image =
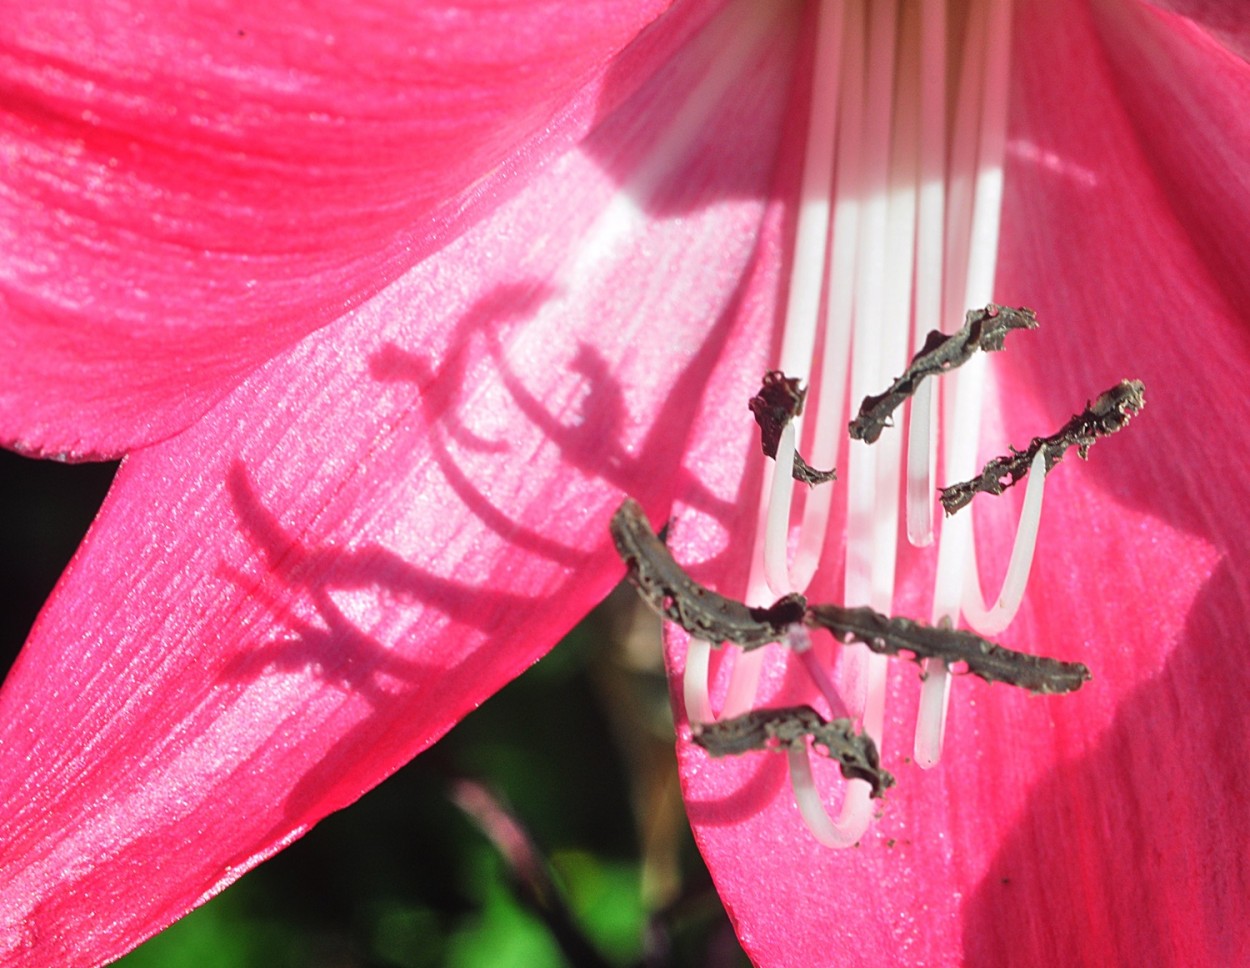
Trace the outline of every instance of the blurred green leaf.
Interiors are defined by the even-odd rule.
[[[506,887],[501,863],[481,857],[468,877],[474,888],[481,891],[482,907],[479,913],[466,919],[449,940],[447,964],[450,968],[534,968],[540,966],[563,968],[567,962],[545,926],[522,907]]]
[[[606,861],[586,851],[566,850],[557,852],[552,856],[552,864],[566,889],[569,903],[585,933],[612,962],[623,966],[642,958],[647,914],[642,902],[641,870],[638,863]]]

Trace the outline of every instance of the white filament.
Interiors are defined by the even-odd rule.
[[[946,0],[930,0],[921,5],[920,174],[916,236],[915,317],[913,347],[918,350],[930,331],[944,329],[943,298],[946,174],[946,85],[947,29]],[[906,514],[909,541],[915,546],[925,547],[933,542],[934,468],[936,461],[934,382],[926,379],[913,397],[909,421]]]
[[[687,646],[683,676],[683,699],[688,719],[691,723],[704,724],[714,722],[715,718],[711,705],[708,687],[708,680],[710,665],[711,644],[704,640],[691,637]]]
[[[843,34],[843,7],[841,3],[824,2],[819,8],[812,90],[794,251],[779,368],[788,376],[800,378],[806,384],[812,363],[817,333],[830,218],[835,141],[838,113],[838,84]]]
[[[759,677],[766,654],[762,648],[751,651],[738,652],[733,659],[733,666],[721,716],[725,718],[732,718],[748,712],[755,706]]]
[[[856,401],[877,390],[890,375],[882,357],[883,330],[887,325],[884,296],[889,277],[887,242],[889,208],[888,181],[895,53],[896,7],[894,0],[874,1],[868,9],[867,64],[863,142],[863,178],[851,356],[851,398]],[[894,536],[890,527],[891,513],[896,513],[897,493],[888,493],[889,482],[880,476],[881,446],[890,444],[888,436],[873,447],[856,441],[850,444],[845,479],[847,502],[847,542],[844,599],[848,604],[867,605],[889,611],[893,592]],[[853,712],[865,718],[877,692],[883,692],[883,667],[872,661],[871,653],[861,644],[845,648],[841,667],[850,695],[847,702]]]
[[[962,308],[983,305],[991,300],[1001,217],[1012,0],[989,0],[970,9],[964,51],[983,51],[984,56],[964,56],[956,113],[948,227],[948,268],[945,285],[948,313],[956,316]],[[963,480],[974,475],[985,381],[986,357],[977,355],[951,378],[948,392],[955,402],[944,413],[945,467],[949,480]],[[970,514],[956,515],[944,524],[935,581],[933,620],[958,622],[974,544]],[[940,707],[941,716],[918,718],[914,749],[918,760],[932,767],[938,761],[944,736],[949,684],[945,671],[933,664],[922,690],[921,707],[931,711]],[[963,293],[962,304],[950,304],[953,294]]]
[[[968,573],[962,605],[967,622],[981,634],[987,636],[995,635],[1007,628],[1015,617],[1022,602],[1027,585],[1035,550],[1042,509],[1046,468],[1046,450],[1042,447],[1031,463],[1019,522],[1003,584],[994,606],[988,609],[981,595],[975,545],[970,546],[968,554]]]
[[[907,451],[906,518],[909,543],[916,547],[926,547],[933,542],[934,467],[936,459],[934,424],[936,417],[933,403],[935,388],[932,380],[924,379],[912,397],[909,417]]]
[[[993,636],[1007,628],[1014,619],[1022,603],[1032,565],[1042,510],[1046,469],[1046,457],[1044,447],[1031,462],[1022,509],[1005,577],[994,606],[988,609],[980,593],[980,578],[970,524],[959,529],[959,540],[967,563],[961,607],[968,624],[983,636]],[[923,666],[924,677],[917,717],[914,756],[920,767],[931,768],[939,762],[945,733],[951,683],[950,672],[941,660],[926,660]],[[963,514],[971,520],[972,511],[969,507]],[[950,624],[948,617],[938,624]]]
[[[825,342],[811,456],[812,465],[822,469],[835,465],[840,441],[844,438],[845,418],[844,400],[847,389],[860,212],[864,76],[863,7],[860,0],[851,0],[845,4],[843,69],[840,84],[840,119],[837,148],[836,195],[834,199],[825,310],[826,317]],[[828,485],[810,490],[806,497],[794,568],[795,588],[805,590],[815,574],[823,552],[834,489]]]
[[[794,488],[791,482],[794,457],[796,452],[796,424],[792,421],[782,429],[775,458],[771,466],[771,483],[767,504],[764,545],[764,575],[774,596],[781,596],[793,590],[788,567],[788,540],[791,505]]]
[[[804,625],[794,625],[787,637],[787,645],[791,652],[799,658],[808,674],[826,701],[833,717],[849,718],[849,713],[832,680],[812,648],[810,634]]]
[[[785,430],[762,485],[747,602],[763,605],[785,592],[806,590],[824,557],[835,487],[805,488],[797,534],[792,536],[793,456],[800,441],[815,468],[837,464],[848,405],[890,383],[932,329],[957,329],[967,308],[983,306],[992,299],[1001,206],[1011,0],[971,0],[960,55],[949,57],[947,0],[900,5],[897,0],[822,0],[818,14],[811,110],[779,367],[787,377],[816,381],[809,403],[810,435],[796,419]],[[950,481],[975,475],[986,376],[984,358],[975,358],[953,377],[944,377],[941,402],[933,380],[925,381],[909,406],[905,457],[901,428],[889,428],[873,446],[852,442],[842,460],[838,497],[846,500],[844,602],[892,613],[902,508],[909,541],[919,547],[933,542],[937,428],[941,428],[943,472]],[[951,628],[963,615],[985,635],[1004,628],[1021,605],[1041,512],[1044,466],[1034,461],[1008,571],[993,607],[982,602],[970,510],[942,523],[933,600],[933,622]],[[835,677],[826,672],[801,625],[791,632],[789,645],[834,715],[853,715],[880,748],[883,737],[887,660],[858,645],[841,647]],[[835,820],[827,811],[815,782],[807,747],[787,753],[792,785],[799,811],[818,841],[837,848],[859,842],[873,820],[869,783],[848,781]],[[724,708],[714,711],[708,690],[711,644],[692,640],[686,657],[685,701],[692,722],[709,722],[752,709],[765,650],[733,654]],[[940,760],[952,679],[942,662],[930,662],[921,692],[915,741],[916,760],[928,768]],[[948,71],[953,62],[962,66],[948,120]],[[816,346],[824,346],[818,366],[812,363]]]
[[[871,786],[864,780],[848,780],[839,817],[835,822],[826,811],[812,773],[808,750],[804,748],[787,750],[792,789],[802,818],[817,840],[824,846],[835,848],[847,848],[857,844],[872,823]]]
[[[918,710],[913,754],[917,764],[926,769],[936,766],[940,759],[945,736],[951,685],[951,675],[946,663],[939,659],[928,659],[923,664],[923,679]]]
[[[868,19],[861,200],[851,355],[851,395],[855,400],[877,389],[897,362],[892,351],[895,345],[906,346],[890,332],[907,322],[888,318],[885,291],[891,272],[891,203],[900,204],[891,194],[891,145],[898,4],[892,0],[873,0]],[[890,481],[898,449],[887,438],[871,448],[856,441],[850,447],[846,477],[847,507],[847,556],[844,589],[845,601],[889,610],[893,594],[895,529],[897,518],[897,477]],[[839,666],[848,708],[861,719],[864,731],[881,747],[884,722],[886,662],[860,644],[844,648]],[[871,811],[856,783],[851,783],[836,824],[839,837],[857,841],[871,823]],[[792,779],[797,792],[803,788],[802,777],[793,773],[797,760],[791,756]],[[811,825],[812,811],[804,808],[803,815]]]
[[[843,38],[843,4],[825,1],[819,7],[812,91],[795,243],[779,368],[787,376],[808,385],[819,323],[829,227],[839,97],[838,86]],[[764,550],[766,579],[775,594],[780,595],[796,589],[787,565],[789,521],[793,490],[790,475],[797,436],[802,426],[802,416],[796,416],[783,433],[783,446],[779,446],[766,517]]]

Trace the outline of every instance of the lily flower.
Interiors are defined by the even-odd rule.
[[[4,318],[3,439],[43,456],[127,456],[93,528],[37,622],[0,698],[0,960],[14,964],[93,964],[121,955],[383,780],[545,652],[620,579],[606,524],[624,490],[661,509],[671,503],[685,430],[725,341],[768,203],[796,36],[778,17],[703,31],[715,4],[686,4],[657,21],[663,6],[628,2],[571,13],[565,4],[492,6],[493,27],[453,5],[397,14],[362,4],[312,20],[297,10],[208,7],[198,20],[158,9],[25,10],[6,26]],[[730,147],[707,136],[718,129],[747,132]]]
[[[133,947],[384,779],[544,652],[620,578],[606,523],[625,492],[659,521],[677,503],[674,551],[728,586],[744,580],[759,501],[740,412],[780,340],[777,304],[793,259],[788,214],[797,190],[811,76],[797,5],[684,4],[494,5],[490,27],[450,6],[396,15],[361,5],[310,20],[306,10],[212,9],[193,20],[156,6],[15,13],[3,30],[4,244],[0,439],[25,453],[73,458],[128,455],[94,526],[37,622],[0,698],[0,951],[11,964],[98,964]],[[1016,17],[997,290],[1055,320],[1047,351],[1006,362],[995,386],[1010,397],[984,434],[1031,433],[1092,392],[1107,366],[1131,365],[1152,389],[1150,440],[1116,442],[1116,460],[1054,478],[1028,595],[1011,634],[1089,661],[1104,689],[1062,702],[988,693],[952,705],[942,767],[904,783],[859,851],[824,848],[798,815],[778,758],[708,763],[680,745],[691,822],[748,953],[764,964],[1053,952],[1211,953],[1242,950],[1246,837],[1230,811],[1246,791],[1236,767],[1246,675],[1226,659],[1244,610],[1237,554],[1244,483],[1228,474],[1230,441],[1199,426],[1244,408],[1235,379],[1246,352],[1237,314],[1244,256],[1245,64],[1191,21],[1136,4],[1026,3]],[[932,564],[904,558],[893,602],[901,612],[927,596]],[[801,689],[784,655],[766,657],[759,694]],[[1151,872],[1077,931],[1061,919],[1086,917],[1145,862]],[[889,729],[908,717],[902,673],[890,681]],[[1020,931],[1002,929],[1005,907],[1022,919]]]
[[[817,410],[762,469],[758,446],[726,447],[755,430],[741,408],[762,374],[729,365],[716,375],[682,463],[690,480],[712,466],[731,517],[708,514],[679,492],[668,544],[700,582],[761,607],[789,592],[992,632],[1013,647],[1088,663],[1095,677],[1077,696],[1028,696],[926,663],[923,671],[794,630],[786,642],[747,653],[669,632],[683,789],[697,841],[746,950],[758,964],[1181,964],[1237,961],[1247,941],[1247,782],[1236,764],[1250,739],[1242,702],[1250,677],[1236,660],[1246,613],[1244,482],[1225,472],[1239,448],[1217,413],[1244,412],[1236,382],[1244,363],[1246,196],[1240,193],[1250,155],[1241,108],[1250,90],[1244,44],[1228,23],[1204,26],[1143,3],[1016,3],[970,4],[960,10],[874,1],[823,6],[806,33],[815,37],[810,122],[793,261],[778,348],[765,365],[812,382]],[[940,547],[933,551],[933,429],[940,426],[948,481],[973,476],[983,459],[1049,431],[1104,386],[1129,374],[1143,377],[1152,405],[1140,428],[1050,481],[1040,460],[1017,506],[981,507],[942,522]],[[936,318],[946,328],[961,305],[1000,299],[1035,307],[1043,332],[1010,345],[980,372],[961,371],[936,420],[924,398],[872,448],[846,440],[844,403],[884,389]],[[875,741],[898,784],[874,805],[866,780],[843,781],[836,766],[800,746],[717,760],[691,741],[704,723],[799,702],[854,719]],[[789,481],[796,440],[817,468],[839,463],[841,497]],[[1006,572],[997,601],[987,609],[982,590]]]

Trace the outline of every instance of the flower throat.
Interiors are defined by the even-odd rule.
[[[1127,380],[1103,394],[1061,429],[979,469],[975,466],[987,381],[986,352],[1002,349],[1007,331],[1037,327],[1031,311],[991,305],[1003,183],[1012,0],[976,0],[956,6],[941,0],[818,0],[809,115],[780,358],[752,403],[766,460],[745,601],[731,600],[695,583],[671,557],[637,505],[628,499],[613,518],[612,532],[631,579],[651,606],[689,633],[683,693],[694,739],[717,756],[770,748],[786,752],[797,806],[816,839],[834,848],[857,844],[872,823],[874,799],[895,781],[880,766],[888,657],[906,654],[922,665],[913,756],[926,769],[940,760],[954,666],[986,679],[1042,692],[1071,692],[1090,677],[1085,666],[1013,652],[987,641],[1011,623],[1023,599],[1036,541],[1046,475],[1070,446],[1084,456],[1095,437],[1120,429],[1143,404],[1141,384]],[[943,478],[958,482],[940,493],[948,513],[1027,478],[1020,522],[1001,591],[990,607],[981,598],[971,511],[946,518],[941,528],[929,621],[892,616],[899,534],[919,549],[934,545],[939,441]],[[765,653],[780,646],[797,659],[828,707],[828,717],[810,706],[756,709],[757,685]],[[835,492],[846,503],[842,604],[809,604],[804,594],[823,563]],[[847,781],[836,817],[827,812],[812,775],[811,749],[833,756]],[[723,706],[714,712],[707,688],[711,649],[722,645],[736,651]],[[827,669],[811,647],[814,630],[845,644]],[[831,482],[844,435],[850,436],[837,485]],[[864,401],[852,420],[847,400]],[[811,464],[797,451],[806,440]],[[803,407],[809,385],[815,405]]]

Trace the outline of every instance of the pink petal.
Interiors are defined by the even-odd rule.
[[[346,317],[272,360],[187,432],[129,457],[91,533],[44,612],[0,699],[0,951],[6,964],[91,963],[118,956],[386,777],[541,654],[610,588],[621,573],[605,524],[624,490],[661,514],[671,498],[688,422],[717,359],[742,341],[739,281],[754,261],[793,46],[793,31],[775,32],[735,64],[719,33],[691,47],[589,140],[492,216]],[[711,115],[668,124],[684,90],[727,70],[733,84],[711,100]]]
[[[1032,697],[969,678],[957,682],[944,763],[927,773],[909,762],[918,688],[915,667],[897,662],[891,673],[884,759],[900,782],[887,796],[883,817],[857,850],[833,851],[818,846],[798,818],[782,759],[765,753],[716,763],[685,741],[678,743],[684,788],[695,834],[748,953],[758,965],[959,965],[1234,964],[1250,949],[1250,861],[1247,696],[1250,678],[1245,661],[1250,490],[1244,474],[1245,378],[1250,359],[1244,324],[1246,197],[1242,184],[1250,157],[1244,114],[1250,83],[1247,68],[1185,23],[1102,4],[1096,23],[1080,4],[1037,3],[1017,11],[1012,141],[998,296],[1036,307],[1044,329],[1028,346],[1003,354],[1004,432],[1015,443],[1062,420],[1091,394],[1127,375],[1145,379],[1149,407],[1126,435],[1097,445],[1088,464],[1060,467],[1048,491],[1039,554],[1022,617],[1002,639],[1021,648],[1088,662],[1095,681],[1074,697]],[[672,542],[680,559],[701,562],[708,581],[738,570],[745,553],[733,521],[679,508]],[[758,472],[749,425],[729,404],[730,397],[701,411],[688,468],[738,439],[751,482]],[[779,653],[766,671],[761,705],[812,696]],[[1000,576],[1007,510],[978,508],[989,574]],[[906,577],[898,605],[923,616],[929,605],[924,567]],[[824,762],[816,773],[832,809],[842,783]],[[1216,257],[1211,246],[1226,230],[1232,250]],[[679,674],[685,649],[673,642],[669,659]],[[713,492],[729,501],[737,490],[726,481]]]
[[[1245,5],[1239,0],[1150,0],[1153,6],[1169,10],[1191,20],[1226,49],[1235,53],[1244,60],[1250,60],[1250,22]]]
[[[690,3],[620,62],[618,55],[672,0],[605,0],[596,4],[514,3],[482,5],[350,3],[313,9],[300,3],[94,4],[63,2],[9,9],[0,44],[0,142],[6,162],[0,189],[0,349],[7,371],[0,389],[0,441],[26,451],[72,458],[112,455],[182,430],[262,362],[382,288],[508,196],[535,166],[572,144],[637,86],[702,15],[706,2]]]

